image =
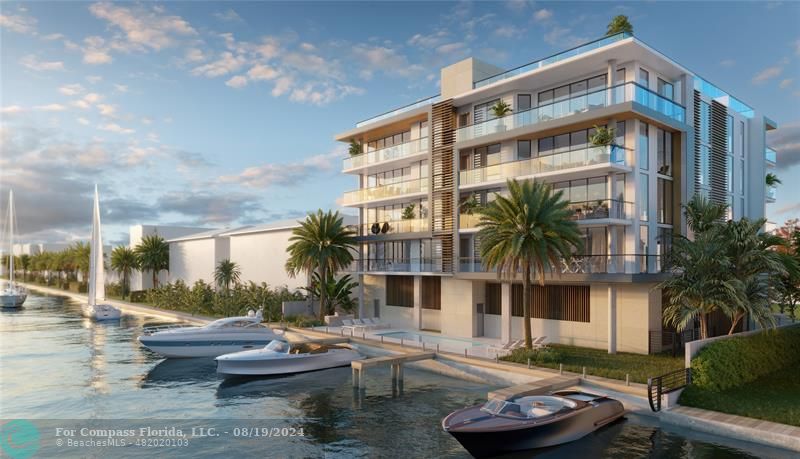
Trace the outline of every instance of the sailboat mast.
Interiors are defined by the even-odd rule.
[[[14,220],[13,197],[13,190],[9,190],[9,283],[13,285],[14,279]]]

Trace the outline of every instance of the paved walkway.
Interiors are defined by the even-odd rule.
[[[659,417],[664,422],[699,431],[738,439],[775,447],[779,447],[794,451],[800,452],[800,427],[793,426],[696,408],[683,406],[679,406],[662,412]]]
[[[125,313],[139,314],[153,316],[173,320],[188,322],[193,324],[204,325],[217,319],[212,317],[197,315],[176,311],[170,311],[144,305],[117,300],[108,299],[103,302],[121,309]],[[80,294],[59,289],[32,284],[19,282],[19,283],[29,289],[51,295],[62,296],[70,298],[81,303],[85,303],[89,301],[85,294]]]

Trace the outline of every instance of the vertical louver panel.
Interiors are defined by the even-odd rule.
[[[701,97],[699,91],[695,90],[694,93],[694,115],[693,119],[694,135],[694,175],[695,193],[702,193],[702,182],[701,178],[702,174],[702,168],[701,164],[702,160],[701,155],[701,125],[702,121],[701,116]]]
[[[431,137],[432,153],[430,170],[432,195],[431,208],[431,225],[433,237],[441,242],[443,272],[453,272],[454,240],[454,150],[453,146],[455,141],[455,112],[451,99],[432,105],[432,122]]]
[[[727,169],[728,165],[727,160],[727,107],[716,101],[712,101],[711,106],[711,122],[710,127],[711,147],[710,170],[710,186],[709,199],[718,203],[727,204]]]

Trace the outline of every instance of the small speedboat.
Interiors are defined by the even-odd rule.
[[[145,328],[138,340],[142,345],[155,352],[169,358],[210,357],[215,357],[225,354],[260,348],[281,337],[275,331],[261,324],[263,318],[261,312],[256,313],[252,311],[246,316],[234,317],[220,319],[201,327],[177,325]]]
[[[526,450],[553,446],[577,440],[625,415],[624,407],[619,401],[603,396],[575,391],[559,391],[549,395],[525,396],[510,400],[492,399],[485,404],[462,409],[448,415],[442,422],[442,427],[475,457],[485,457]]]
[[[360,359],[360,354],[351,348],[340,346],[315,343],[305,343],[291,344],[283,340],[275,340],[264,348],[260,349],[223,355],[216,358],[217,364],[217,372],[227,376],[259,376],[292,374],[325,369],[350,365],[352,361]]]

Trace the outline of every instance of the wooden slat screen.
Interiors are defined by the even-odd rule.
[[[454,165],[455,121],[455,111],[451,99],[432,105],[431,130],[431,139],[432,151],[430,172],[431,176],[431,225],[433,237],[441,242],[442,254],[442,272],[453,272],[454,240],[454,197],[455,175]]]
[[[501,284],[497,283],[487,283],[485,289],[485,314],[501,315],[501,307],[502,295]]]
[[[711,104],[711,113],[710,134],[711,140],[710,177],[710,188],[709,199],[721,204],[728,204],[727,197],[727,169],[728,165],[727,158],[727,107],[715,100]]]
[[[414,297],[414,276],[386,276],[386,303],[390,306],[413,307]]]
[[[421,279],[421,308],[426,309],[441,310],[441,278],[437,276],[423,276]]]
[[[531,299],[531,317],[541,319],[584,322],[590,322],[590,309],[589,286],[550,285],[542,287],[537,285],[533,285]],[[512,315],[518,317],[524,317],[523,304],[523,286],[515,283],[512,287]]]
[[[701,116],[701,97],[699,91],[696,90],[693,92],[694,96],[693,100],[694,110],[693,122],[694,132],[694,178],[695,192],[702,193],[701,177],[702,173],[701,160],[701,125],[702,121]]]

